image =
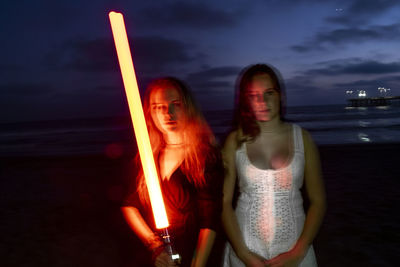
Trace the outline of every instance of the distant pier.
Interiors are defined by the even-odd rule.
[[[348,103],[349,102],[351,107],[359,107],[380,106],[400,105],[400,96],[393,96],[389,97],[373,97],[369,98],[365,97],[361,98],[356,98],[348,99]]]

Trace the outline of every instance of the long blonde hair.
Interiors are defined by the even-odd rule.
[[[183,131],[184,143],[184,159],[180,167],[181,171],[187,177],[188,181],[198,188],[204,186],[205,182],[204,171],[206,159],[212,155],[211,151],[215,143],[215,138],[211,130],[197,106],[188,88],[184,83],[177,79],[172,77],[166,77],[157,79],[150,83],[144,95],[143,104],[144,113],[153,153],[154,159],[157,160],[160,152],[166,144],[161,131],[156,126],[152,118],[151,113],[150,98],[153,92],[157,90],[162,90],[173,87],[177,89],[181,96],[183,108],[187,123]],[[137,190],[142,203],[149,203],[149,199],[146,185],[142,169],[141,168],[137,180]],[[140,156],[137,153],[135,161],[140,164]]]

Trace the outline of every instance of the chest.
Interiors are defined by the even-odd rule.
[[[292,135],[288,133],[281,135],[277,136],[265,137],[259,137],[253,141],[245,143],[245,151],[250,162],[256,167],[263,170],[272,169],[280,169],[286,167],[290,162],[294,155],[293,140]]]
[[[163,180],[169,180],[171,176],[177,169],[182,164],[184,157],[184,150],[182,149],[165,149],[160,153],[159,160],[159,164],[160,178]]]
[[[287,192],[295,189],[299,189],[302,187],[304,178],[304,163],[305,165],[304,154],[302,151],[296,150],[286,166],[275,170],[273,169],[261,169],[255,166],[249,159],[243,145],[242,148],[236,152],[236,162],[239,187],[241,192],[257,192],[261,193],[270,192]]]

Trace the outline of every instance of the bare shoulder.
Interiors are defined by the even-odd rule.
[[[238,134],[239,136],[238,130],[234,130],[236,131],[232,131],[227,137],[224,144],[223,149],[223,153],[232,152],[236,150],[238,141]]]
[[[320,164],[319,153],[317,145],[314,142],[311,135],[307,130],[303,129],[302,130],[303,142],[304,148],[304,152],[306,160],[306,162],[313,164],[314,163],[319,165]],[[306,166],[308,165],[310,164],[306,164]]]
[[[302,128],[301,127],[302,133],[303,141],[305,149],[313,147],[315,147],[315,144],[312,138],[310,133],[306,130]]]

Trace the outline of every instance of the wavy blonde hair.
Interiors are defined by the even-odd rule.
[[[152,94],[159,90],[164,90],[172,87],[177,89],[181,96],[182,103],[186,120],[186,124],[183,132],[184,144],[184,159],[180,167],[181,170],[185,175],[190,183],[194,184],[195,187],[202,187],[205,183],[204,171],[206,159],[212,155],[211,151],[215,144],[215,138],[210,128],[196,104],[187,86],[179,80],[173,77],[166,77],[157,79],[150,83],[146,90],[143,101],[143,108],[153,153],[154,159],[157,160],[160,152],[166,145],[162,132],[156,126],[152,118],[151,113],[150,99]],[[142,203],[149,203],[149,198],[142,168],[141,167],[137,180],[137,191]],[[135,159],[140,167],[140,156],[137,154]]]

